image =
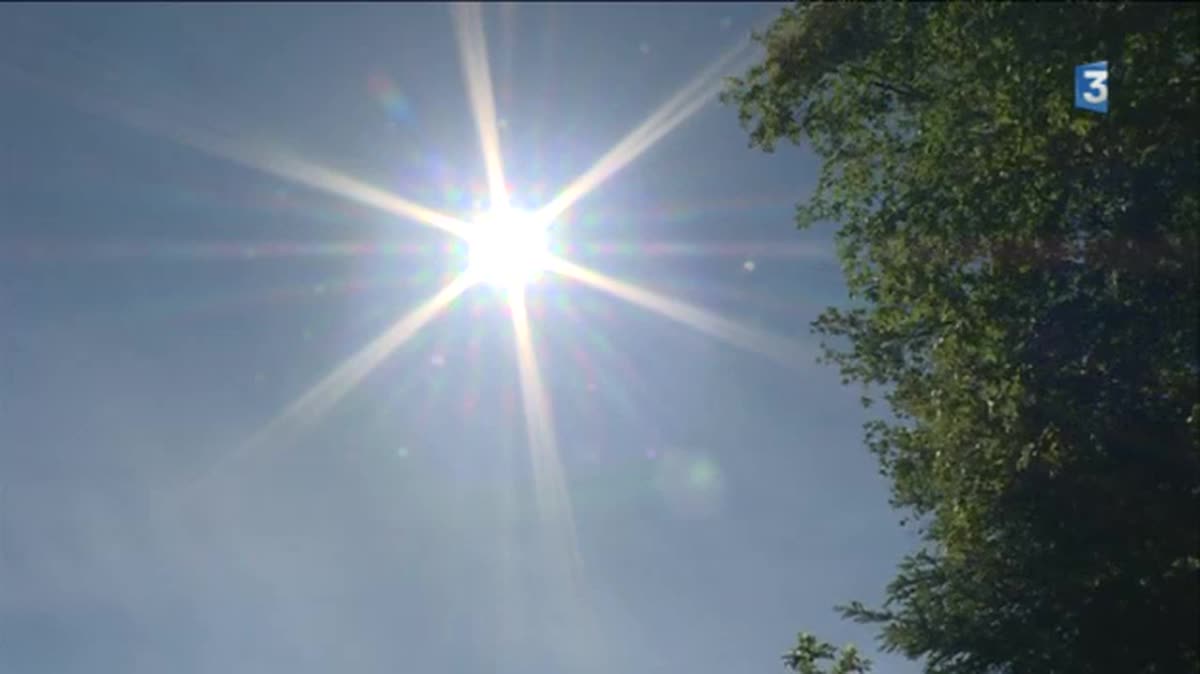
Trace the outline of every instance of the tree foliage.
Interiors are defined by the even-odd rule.
[[[787,667],[800,674],[869,674],[871,662],[860,655],[854,646],[846,646],[840,650],[808,633],[800,633],[797,638],[797,644],[782,657]],[[827,660],[828,668],[824,668]]]
[[[893,485],[893,501],[921,531],[923,545],[902,561],[881,610],[852,604],[842,609],[848,618],[880,626],[882,647],[921,659],[931,674],[1200,672],[1200,420],[1197,289],[1200,115],[1197,103],[1200,11],[1191,4],[821,3],[788,7],[758,40],[766,50],[762,61],[728,85],[726,100],[737,105],[753,146],[771,152],[779,142],[808,143],[824,164],[816,190],[796,211],[799,226],[834,222],[852,308],[826,310],[814,325],[843,376],[883,395],[891,415],[867,424],[867,441]],[[1074,65],[1108,60],[1110,113],[1103,115],[1073,109]],[[827,653],[819,650],[787,665],[800,672]]]

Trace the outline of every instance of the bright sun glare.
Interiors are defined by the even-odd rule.
[[[476,228],[468,240],[470,248],[469,271],[476,281],[507,289],[520,288],[536,280],[544,271],[548,257],[545,227],[528,214],[511,209],[488,214],[477,223]]]
[[[469,246],[466,270],[397,320],[303,393],[230,455],[223,456],[205,475],[211,475],[227,460],[252,449],[262,449],[281,434],[292,434],[321,417],[387,358],[476,284],[485,284],[502,291],[512,325],[519,387],[538,509],[552,526],[549,532],[566,554],[567,576],[574,583],[583,576],[568,486],[556,445],[556,433],[550,395],[538,362],[534,327],[523,290],[546,272],[607,294],[733,345],[791,365],[811,359],[802,345],[790,339],[750,328],[696,305],[642,288],[566,259],[549,250],[547,229],[564,216],[575,204],[696,113],[724,87],[723,73],[743,58],[756,58],[746,37],[668,99],[533,214],[511,208],[503,164],[481,3],[450,3],[470,107],[480,142],[491,209],[470,223],[301,158],[185,128],[177,128],[135,109],[115,108],[128,123],[165,135],[193,148],[441,230]]]
[[[569,556],[570,578],[580,578],[581,569],[569,494],[557,448],[550,396],[539,366],[533,326],[523,290],[546,271],[605,293],[739,347],[793,365],[809,356],[803,346],[792,340],[753,329],[697,306],[609,276],[549,251],[547,229],[580,200],[701,109],[724,87],[723,72],[744,57],[756,58],[746,38],[680,89],[534,214],[512,209],[505,178],[481,3],[451,3],[456,37],[472,115],[476,123],[487,179],[490,210],[471,224],[338,172],[301,159],[186,128],[178,129],[133,109],[115,108],[128,123],[162,134],[201,151],[221,157],[433,227],[464,241],[469,248],[467,269],[333,369],[250,438],[234,454],[266,446],[267,440],[302,428],[329,410],[401,345],[414,336],[477,282],[505,291],[513,331],[519,385],[539,511],[557,519],[553,532]]]

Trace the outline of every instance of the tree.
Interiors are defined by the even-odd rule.
[[[864,405],[882,395],[890,414],[868,423],[866,441],[892,484],[892,502],[921,534],[921,546],[902,560],[880,610],[853,603],[840,610],[850,619],[879,626],[882,648],[922,660],[931,674],[1200,672],[1200,420],[1197,282],[1200,176],[1197,172],[1200,11],[1190,4],[816,3],[787,8],[758,40],[766,50],[762,61],[728,85],[724,99],[737,105],[753,146],[771,152],[780,141],[807,142],[824,163],[815,193],[796,210],[799,227],[833,222],[852,305],[826,310],[815,323],[828,360],[865,388]],[[1111,110],[1105,115],[1072,109],[1075,65],[1107,59]]]
[[[868,674],[871,667],[870,661],[860,656],[856,648],[852,646],[843,647],[840,651],[828,643],[820,640],[808,633],[800,633],[797,638],[797,644],[788,652],[783,655],[784,662],[787,667],[800,674]],[[823,661],[829,661],[829,668],[822,671]]]

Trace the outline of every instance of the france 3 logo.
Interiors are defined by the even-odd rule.
[[[1075,107],[1094,112],[1104,114],[1108,112],[1109,101],[1108,80],[1109,71],[1107,61],[1099,61],[1091,63],[1080,65],[1075,68]]]

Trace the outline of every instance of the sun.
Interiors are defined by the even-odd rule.
[[[505,289],[520,289],[537,280],[543,274],[549,255],[547,247],[546,227],[529,214],[509,208],[487,214],[478,220],[474,230],[468,238],[469,250],[468,272],[476,281]]]

